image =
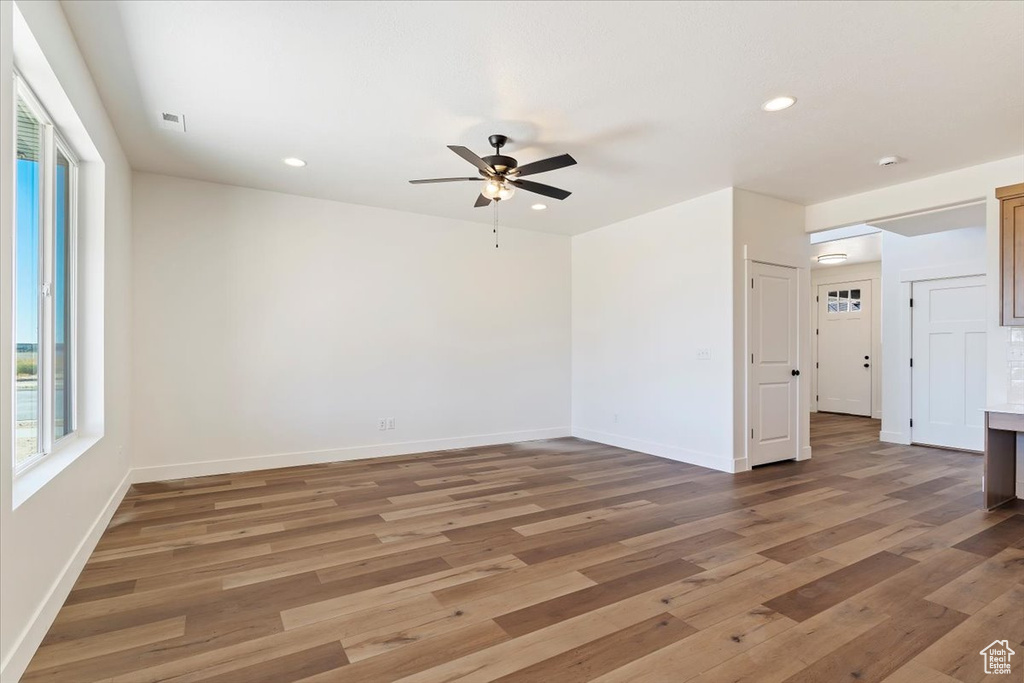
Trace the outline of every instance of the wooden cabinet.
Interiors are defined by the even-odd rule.
[[[1005,326],[1024,326],[1024,183],[996,189],[996,197],[1000,200],[1001,242],[1001,324]]]

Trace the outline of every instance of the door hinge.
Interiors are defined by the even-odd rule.
[[[755,430],[751,429],[751,437],[749,438],[753,439],[754,437],[754,431]]]
[[[816,296],[816,302],[820,302],[820,297],[818,296]]]
[[[910,422],[910,427],[913,427],[913,419],[911,418],[909,422]]]
[[[751,354],[751,362],[753,365],[754,361],[754,354]]]
[[[819,395],[816,395],[815,398],[816,401],[820,400],[820,399]]]
[[[754,286],[754,280],[752,277],[751,282],[751,287],[753,290]]]
[[[816,328],[815,332],[816,336],[819,334],[819,329]]]
[[[816,362],[815,364],[816,368],[820,368],[820,363]]]
[[[909,303],[910,307],[913,308],[913,298],[910,298]]]
[[[912,369],[913,365],[913,360],[914,359],[910,358],[910,366]]]

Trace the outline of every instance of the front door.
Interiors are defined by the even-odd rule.
[[[917,282],[913,283],[912,336],[912,415],[911,440],[916,443],[979,451],[984,449],[984,418],[986,363],[986,312],[985,279],[983,275]]]
[[[747,313],[748,347],[750,358],[748,381],[748,409],[750,446],[747,458],[751,466],[782,460],[795,459],[799,452],[798,428],[799,384],[799,348],[798,285],[797,268],[751,263],[751,288]]]
[[[818,294],[818,321],[817,344],[818,348],[817,391],[818,411],[843,413],[870,417],[872,413],[871,398],[872,391],[871,350],[872,331],[871,296],[871,280],[821,285]]]

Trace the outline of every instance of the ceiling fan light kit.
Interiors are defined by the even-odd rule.
[[[481,178],[463,177],[410,180],[410,184],[422,184],[469,181],[478,182],[483,179],[482,189],[474,205],[480,207],[510,199],[518,189],[560,200],[567,198],[572,192],[528,180],[522,180],[523,176],[546,172],[573,165],[577,163],[568,153],[519,166],[515,158],[502,154],[501,150],[508,142],[508,136],[495,134],[488,137],[489,144],[495,149],[495,153],[481,158],[466,147],[453,145],[447,146],[455,153],[476,167]]]

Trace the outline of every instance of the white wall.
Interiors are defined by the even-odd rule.
[[[810,301],[812,328],[813,364],[811,370],[811,403],[812,411],[817,411],[816,393],[817,389],[817,369],[818,353],[817,338],[813,333],[813,329],[817,328],[819,305],[814,299],[819,293],[819,286],[854,281],[870,280],[872,296],[871,304],[872,310],[871,332],[872,418],[882,419],[882,369],[884,365],[884,355],[882,347],[882,276],[881,261],[824,267],[811,270],[811,284]]]
[[[726,471],[733,469],[732,379],[733,357],[732,234],[733,190],[726,189],[574,237],[572,259],[573,435]],[[711,360],[697,360],[699,348],[711,349]]]
[[[886,361],[882,371],[883,407],[881,440],[895,443],[910,443],[911,379],[909,363],[911,344],[911,319],[909,303],[912,282],[936,277],[986,274],[986,230],[982,228],[966,228],[908,238],[885,230],[882,245],[882,344]],[[990,289],[995,278],[990,276],[988,283]]]
[[[501,247],[495,250],[491,230],[478,224],[142,173],[134,175],[135,368],[133,425],[136,480],[249,469],[568,435],[570,419],[570,239],[565,236],[511,229],[501,229]],[[396,417],[395,431],[378,431],[377,419]]]
[[[88,252],[83,295],[100,299],[89,303],[89,319],[80,321],[82,335],[103,341],[89,367],[79,368],[90,380],[87,397],[103,397],[103,438],[12,511],[13,483],[10,452],[5,447],[0,475],[0,680],[16,681],[55,616],[104,527],[109,514],[127,485],[128,468],[130,366],[131,172],[58,2],[20,2],[18,6],[60,84],[105,164],[105,190],[102,197],[87,197],[83,209],[90,217],[98,214],[102,220],[85,222],[79,227],[86,244],[99,246],[99,253]],[[13,293],[11,244],[13,235],[12,174],[5,172],[2,177],[0,230],[0,357],[12,358],[11,329]],[[12,136],[13,85],[11,80],[13,7],[10,0],[0,0],[0,73],[5,74],[0,92],[0,158],[13,159]],[[11,444],[11,397],[5,391],[0,401],[0,438],[4,444]],[[11,387],[13,364],[0,365],[0,384]],[[92,334],[96,325],[102,328],[102,334]]]
[[[735,472],[748,469],[746,448],[750,426],[747,421],[747,378],[750,350],[747,346],[747,317],[746,300],[750,275],[749,266],[754,261],[796,268],[798,272],[799,301],[805,301],[810,291],[809,241],[804,228],[804,206],[737,188],[733,195],[734,202],[732,262],[733,320],[733,415]],[[800,370],[799,405],[799,460],[811,457],[809,415],[811,391],[810,372],[812,357],[810,342],[810,320],[805,307],[798,306]]]

